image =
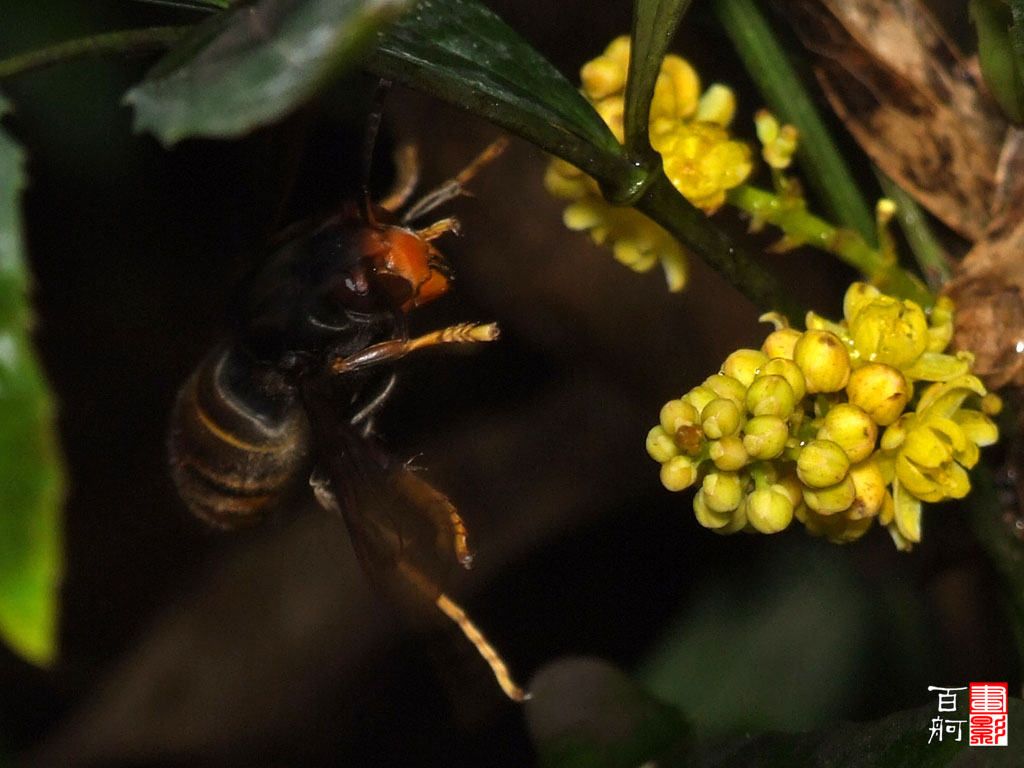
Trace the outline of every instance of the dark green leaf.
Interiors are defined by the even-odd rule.
[[[796,125],[800,134],[800,144],[796,157],[805,171],[809,182],[834,222],[857,231],[871,244],[875,241],[875,222],[871,210],[866,206],[849,170],[823,121],[763,13],[759,3],[752,0],[714,0],[713,8],[737,50],[744,64],[772,111],[784,121]]]
[[[631,768],[659,758],[684,755],[689,742],[689,728],[678,710],[657,700],[619,670],[606,662],[588,658],[567,658],[552,663],[542,669],[530,684],[532,698],[526,705],[527,724],[543,765],[549,768]]]
[[[637,673],[638,678],[654,695],[686,712],[700,738],[708,738],[770,730],[796,730],[819,726],[841,715],[848,703],[846,697],[872,669],[872,602],[868,595],[868,583],[857,575],[848,557],[809,539],[776,542],[781,551],[750,572],[734,578],[720,577],[711,589],[688,608],[669,629]],[[785,690],[785,706],[779,706],[779,690]]]
[[[1018,57],[1024,58],[1024,0],[1009,0],[1013,23],[1010,29],[1010,36],[1015,50]]]
[[[510,130],[590,174],[601,186],[607,198],[619,203],[630,202],[711,263],[758,306],[802,317],[803,311],[796,312],[776,281],[758,264],[736,248],[728,238],[670,185],[660,172],[651,174],[627,161],[622,148],[590,105],[547,61],[487,9],[471,0],[421,0],[414,10],[386,32],[378,49],[368,58],[367,65],[373,71],[463,107]]]
[[[476,113],[581,168],[595,178],[619,180],[621,186],[628,186],[637,173],[624,159],[620,145],[590,105],[552,65],[487,8],[471,0],[420,0],[411,12],[385,32],[376,51],[370,55],[366,66],[381,76],[396,80]]]
[[[134,129],[151,131],[167,145],[189,136],[234,137],[284,116],[312,96],[331,78],[355,63],[373,41],[374,35],[408,6],[408,0],[261,0],[209,18],[160,62],[141,84],[129,91],[124,100],[136,108]]]
[[[649,144],[648,127],[651,101],[662,61],[690,0],[635,0],[631,36],[631,52],[625,100],[624,119],[625,146],[628,155],[638,159],[656,157]],[[659,158],[652,165],[661,163]]]
[[[763,311],[775,310],[782,313],[795,323],[799,323],[805,314],[805,309],[799,306],[774,276],[712,223],[708,216],[694,206],[675,189],[663,173],[659,173],[643,188],[643,196],[634,204],[637,209],[662,226],[682,243],[696,253],[721,274],[757,307]]]
[[[0,635],[15,651],[33,663],[47,665],[55,656],[59,582],[62,568],[59,512],[63,496],[63,472],[57,444],[53,403],[30,341],[29,278],[25,262],[19,197],[25,184],[24,154],[21,148],[0,130]],[[7,102],[0,95],[0,118],[7,112]]]
[[[988,88],[1008,119],[1017,123],[1024,122],[1024,54],[1016,50],[1010,36],[1013,19],[1011,9],[1001,0],[970,0],[969,5],[970,16],[977,30],[979,63]]]

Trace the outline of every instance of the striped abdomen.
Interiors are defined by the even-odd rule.
[[[286,386],[275,396],[267,395],[250,371],[238,369],[242,364],[233,358],[229,350],[218,350],[206,358],[180,391],[172,414],[168,448],[172,477],[182,498],[197,516],[218,527],[237,528],[257,522],[262,512],[279,500],[306,462],[309,444],[309,426],[303,409]]]

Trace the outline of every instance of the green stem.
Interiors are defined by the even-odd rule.
[[[803,168],[810,184],[830,217],[870,241],[875,235],[874,216],[861,195],[850,171],[809,95],[756,0],[714,0],[712,6],[760,92],[773,112],[784,121],[796,126],[800,134],[800,147],[796,157]]]
[[[783,289],[779,282],[759,263],[739,248],[710,222],[705,214],[690,203],[675,189],[663,173],[659,172],[646,188],[643,195],[635,204],[635,208],[654,220],[719,272],[759,308],[764,311],[775,310],[784,314],[794,323],[801,322],[805,313]]]
[[[876,168],[875,173],[886,197],[896,203],[897,209],[896,217],[925,279],[930,288],[936,292],[951,278],[951,271],[947,254],[930,229],[923,211],[916,201],[883,172]]]
[[[139,53],[167,49],[183,37],[193,27],[187,26],[168,26],[126,30],[105,33],[69,40],[47,47],[0,59],[0,79],[54,65],[78,58],[125,53]]]
[[[778,194],[747,185],[742,185],[727,192],[727,202],[781,229],[789,239],[798,244],[805,244],[833,254],[849,265],[864,273],[879,289],[887,293],[913,300],[925,308],[934,304],[934,297],[918,279],[901,268],[882,252],[872,247],[856,232],[850,229],[837,227],[807,211],[802,200],[787,200]]]

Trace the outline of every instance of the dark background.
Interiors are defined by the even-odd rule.
[[[0,648],[0,750],[33,765],[525,765],[534,761],[521,708],[506,702],[473,652],[449,629],[409,620],[368,591],[341,525],[302,496],[258,529],[234,535],[215,534],[190,518],[167,479],[164,449],[166,423],[176,390],[220,332],[233,283],[279,226],[350,194],[358,184],[359,150],[371,80],[354,75],[300,116],[236,142],[187,141],[166,152],[149,136],[135,136],[120,98],[153,62],[142,58],[76,62],[2,83],[16,110],[5,126],[31,153],[25,215],[35,291],[37,345],[60,404],[60,430],[70,478],[60,662],[52,672],[38,671]],[[477,566],[451,588],[524,681],[561,656],[597,656],[639,674],[662,696],[685,706],[701,732],[714,736],[766,728],[801,729],[840,719],[867,719],[931,701],[927,685],[963,685],[972,679],[1020,681],[994,581],[953,507],[926,510],[924,545],[911,555],[898,554],[883,531],[842,549],[792,530],[774,537],[712,535],[693,520],[689,494],[666,493],[642,446],[663,402],[698,384],[737,346],[758,346],[766,331],[753,307],[694,257],[688,291],[669,296],[659,271],[638,277],[560,222],[562,203],[547,196],[540,181],[546,158],[515,140],[505,156],[473,182],[474,196],[454,202],[464,235],[440,242],[458,277],[453,294],[417,315],[417,331],[465,320],[500,322],[503,340],[476,355],[426,355],[403,364],[399,390],[378,423],[388,443],[454,499],[469,527]],[[401,139],[419,143],[426,188],[458,170],[497,134],[493,126],[397,87],[388,99],[374,185],[387,186],[388,149]],[[491,6],[570,77],[630,23],[626,4],[503,2]],[[192,14],[131,2],[5,2],[0,56],[90,32],[194,19]],[[748,133],[749,116],[758,105],[723,36],[697,8],[676,44],[705,77],[736,84],[741,101],[737,130]],[[835,318],[849,273],[822,254],[799,252],[765,257],[806,306]],[[742,237],[745,224],[724,212],[715,221]],[[747,241],[756,250],[772,240],[763,235]]]

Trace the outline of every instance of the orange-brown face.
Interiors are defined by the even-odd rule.
[[[386,226],[381,229],[371,230],[366,250],[373,263],[375,279],[405,311],[429,302],[447,291],[449,283],[442,256],[429,242],[408,229],[396,226]]]

